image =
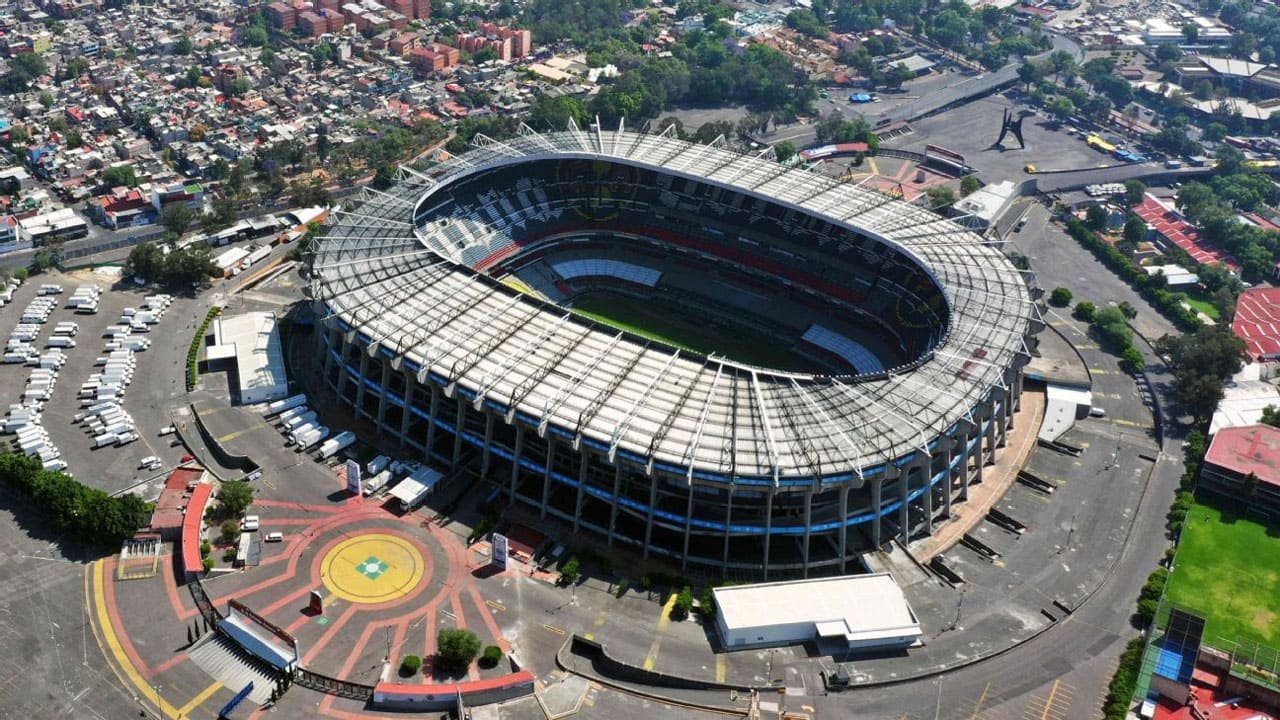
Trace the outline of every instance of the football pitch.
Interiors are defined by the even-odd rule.
[[[1280,605],[1276,600],[1280,595],[1280,528],[1267,526],[1211,505],[1196,503],[1188,514],[1172,573],[1166,591],[1167,600],[1203,615],[1206,619],[1204,643],[1226,650],[1231,650],[1231,641],[1256,642],[1274,648],[1280,648]]]
[[[716,355],[747,364],[793,372],[812,372],[816,370],[815,363],[790,351],[790,345],[768,334],[740,325],[730,326],[714,326],[684,307],[654,299],[641,299],[619,294],[597,292],[578,297],[570,309],[577,314],[616,328],[681,349],[705,355]]]

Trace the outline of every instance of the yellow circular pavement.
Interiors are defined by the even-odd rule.
[[[418,549],[402,538],[385,534],[366,534],[344,540],[329,551],[322,561],[322,580],[331,595],[359,604],[375,604],[396,600],[410,593],[422,579],[425,569],[424,559]]]

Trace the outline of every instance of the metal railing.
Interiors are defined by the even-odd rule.
[[[307,670],[303,668],[297,668],[292,677],[293,683],[309,689],[344,698],[366,701],[373,699],[374,686],[341,680]]]

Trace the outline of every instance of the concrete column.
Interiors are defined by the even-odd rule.
[[[805,529],[802,553],[804,566],[803,577],[807,579],[809,571],[810,544],[811,538],[811,512],[813,492],[812,488],[805,493],[804,506],[804,517]]]
[[[440,397],[440,391],[438,386],[429,382],[429,386],[431,393],[431,397],[429,407],[429,420],[426,441],[426,445],[428,460],[430,457],[430,453],[434,451],[434,441],[436,436],[437,428],[435,422],[438,416]]]
[[[873,546],[878,550],[881,545],[881,515],[883,482],[888,472],[888,467],[884,474],[871,480],[872,507],[874,515],[872,522],[872,536]]]
[[[944,508],[947,518],[950,519],[952,511],[953,479],[952,463],[954,462],[955,441],[954,437],[945,439],[945,459],[946,467],[944,483]],[[968,472],[966,468],[961,467],[961,474]]]
[[[487,479],[490,466],[491,456],[491,447],[493,435],[495,419],[494,415],[488,411],[482,411],[486,419],[484,442],[482,457],[481,474],[482,478]]]
[[[839,567],[842,574],[846,572],[846,563],[848,532],[848,496],[852,489],[846,486],[840,490],[839,505],[839,514],[842,522],[839,537],[839,550],[840,556]]]
[[[584,497],[584,487],[586,482],[589,462],[588,455],[584,447],[580,455],[580,460],[573,519],[573,531],[576,535],[579,529]]]
[[[341,398],[345,397],[344,393],[346,384],[349,382],[349,375],[346,369],[346,360],[349,347],[344,333],[341,337],[339,351],[339,357],[336,362],[338,366],[338,370],[337,393],[339,398],[339,403],[341,403]]]
[[[548,435],[547,440],[547,452],[544,473],[544,481],[542,491],[540,510],[540,518],[545,520],[547,513],[547,508],[549,500],[550,489],[552,481],[551,477],[554,455],[554,448],[555,442],[554,438]]]
[[[775,489],[770,489],[766,496],[766,510],[764,544],[763,553],[763,579],[767,580],[769,575],[770,554],[771,546],[771,532],[772,526],[773,504]]]
[[[367,352],[361,349],[359,353],[359,372],[360,380],[357,384],[357,391],[355,405],[356,413],[357,417],[364,409],[364,400],[367,389],[367,385],[362,380],[368,376],[368,368],[369,356]]]
[[[510,477],[509,499],[508,506],[515,506],[519,476],[521,469],[520,459],[522,458],[524,435],[524,430],[523,426],[516,424],[516,437],[513,452],[513,460]]]
[[[925,486],[925,490],[922,496],[925,513],[924,529],[927,535],[932,535],[933,531],[934,497],[934,492],[935,488],[930,484],[932,479],[933,469],[932,456],[926,462],[923,468],[923,475],[922,479]]]
[[[1000,425],[1000,419],[993,407],[988,412],[987,436],[984,446],[984,462],[988,465],[994,465],[995,461],[995,452],[997,445],[998,426]]]
[[[319,325],[317,335],[319,346],[316,351],[321,353],[322,361],[322,370],[325,381],[327,383],[335,361],[330,350],[333,346],[335,330]],[[323,342],[320,342],[319,338],[323,338]]]
[[[612,547],[614,539],[621,487],[621,479],[622,471],[620,463],[615,463],[615,475],[612,492],[612,499],[608,529],[607,546]]]
[[[450,462],[450,470],[456,470],[459,462],[463,444],[462,433],[465,424],[466,410],[466,406],[465,402],[456,402],[457,410],[455,417],[455,421],[453,439],[454,439],[452,452]],[[456,395],[454,399],[460,399]]]
[[[900,502],[899,513],[899,536],[902,543],[906,545],[910,536],[909,504],[908,499],[911,482],[911,469],[919,467],[919,461],[915,461],[902,470],[899,479],[899,498]]]
[[[400,447],[404,446],[409,431],[409,427],[412,415],[409,409],[413,398],[413,389],[416,383],[416,377],[406,371],[402,372],[405,381],[402,399],[403,403],[402,410],[402,415],[400,423],[399,442]]]
[[[733,490],[731,486],[727,491],[723,543],[722,574],[722,579],[727,576],[727,568],[729,560],[731,535],[730,530],[732,518],[733,498]]]
[[[392,373],[389,362],[381,362],[380,384],[382,391],[379,397],[379,402],[377,407],[376,424],[379,434],[385,431],[385,413],[391,391],[392,393],[390,379]]]
[[[688,568],[688,556],[691,532],[691,522],[693,510],[693,489],[690,485],[687,500],[684,526],[683,545],[681,559],[681,570],[684,571]]]
[[[976,438],[980,444],[980,437],[976,425],[966,423],[966,427],[962,442],[962,449],[963,459],[961,465],[961,475],[962,479],[960,501],[967,501],[969,496],[969,486],[972,480],[970,468],[970,463],[974,455],[974,449],[980,457],[980,446],[970,449],[969,443]]]
[[[649,478],[650,483],[649,494],[649,500],[647,508],[646,523],[642,557],[648,559],[650,552],[653,524],[654,512],[657,500],[657,482],[655,478]]]
[[[1007,435],[1009,426],[1010,412],[1010,393],[1006,391],[1000,391],[1002,396],[999,413],[998,415],[999,419],[997,430],[997,442],[996,447],[1002,448],[1006,446],[1007,442]]]

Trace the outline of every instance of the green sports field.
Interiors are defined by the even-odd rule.
[[[598,292],[578,297],[570,309],[577,314],[620,329],[679,348],[706,355],[714,354],[752,365],[798,372],[818,370],[813,362],[790,352],[789,345],[767,334],[742,326],[714,327],[685,308],[651,299],[643,300],[624,295]]]
[[[1196,503],[1189,513],[1166,592],[1168,600],[1204,615],[1206,619],[1205,642],[1222,648],[1224,641],[1254,641],[1273,648],[1280,648],[1280,564],[1280,528],[1271,528],[1209,505]]]

